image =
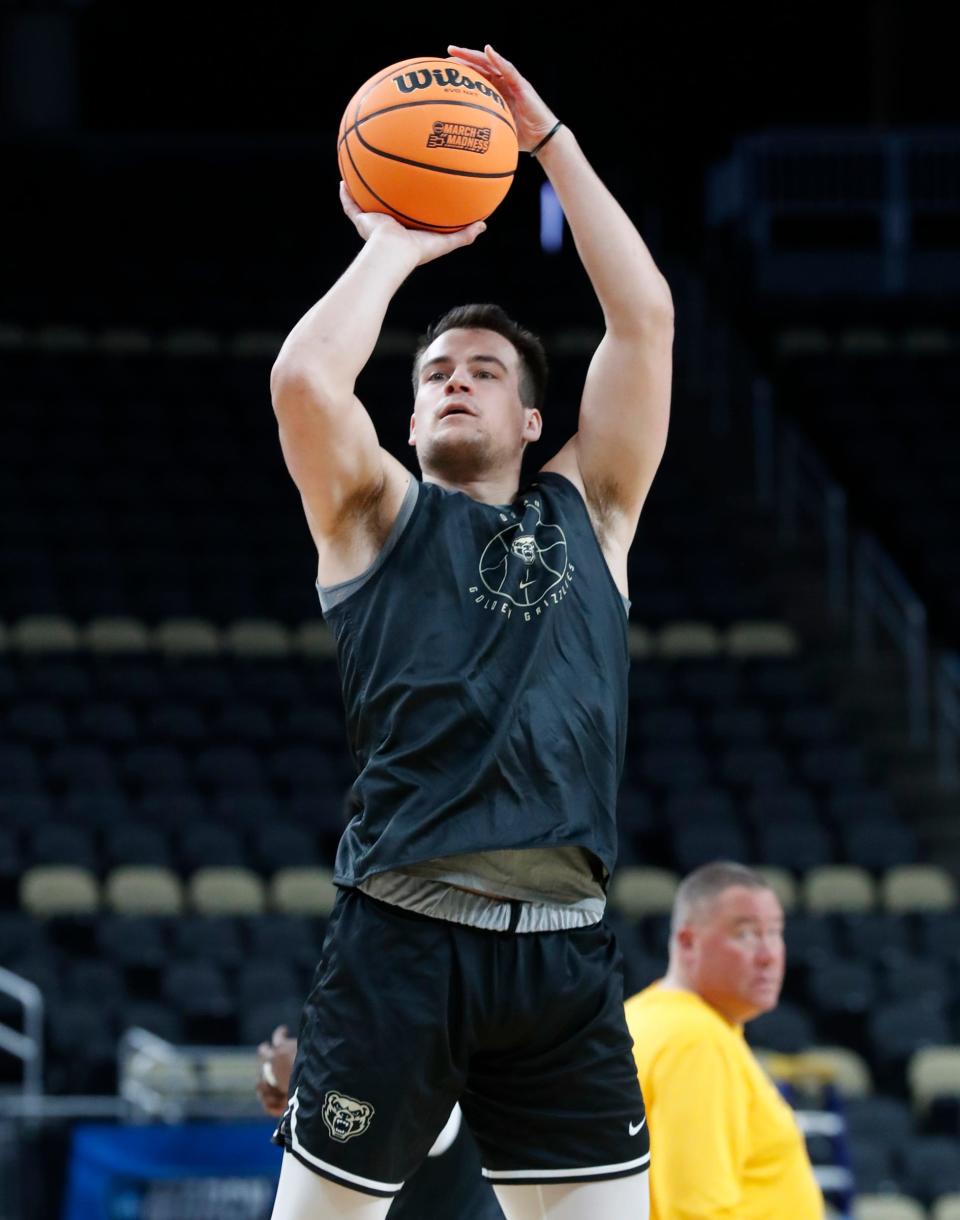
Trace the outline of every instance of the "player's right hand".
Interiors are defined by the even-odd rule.
[[[436,233],[405,227],[388,214],[373,212],[363,212],[350,194],[346,184],[340,181],[340,199],[345,213],[355,226],[365,242],[375,235],[382,235],[405,244],[416,258],[416,265],[421,265],[461,247],[471,244],[486,228],[484,221],[479,221],[461,230],[447,234]]]

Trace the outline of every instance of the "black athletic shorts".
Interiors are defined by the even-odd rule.
[[[309,1168],[339,1183],[374,1195],[393,1196],[422,1162],[458,1100],[479,1147],[483,1175],[494,1184],[535,1184],[615,1178],[643,1171],[649,1165],[649,1146],[641,1094],[623,1009],[623,981],[619,953],[610,929],[602,922],[584,929],[524,934],[483,930],[432,918],[372,899],[354,888],[339,892],[302,1018],[290,1102],[273,1138]]]

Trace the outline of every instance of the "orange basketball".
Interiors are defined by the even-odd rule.
[[[362,210],[388,213],[405,226],[442,232],[460,229],[491,214],[509,191],[518,162],[518,139],[511,111],[494,85],[473,70],[441,58],[420,57],[399,62],[373,76],[356,93],[344,113],[338,136],[338,160],[342,178]]]

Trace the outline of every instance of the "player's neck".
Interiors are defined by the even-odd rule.
[[[431,483],[451,491],[460,491],[476,501],[493,506],[507,505],[512,502],[518,492],[518,481],[516,473],[512,471],[504,475],[481,477],[474,480],[460,480],[447,478],[435,473],[424,471],[423,482]]]

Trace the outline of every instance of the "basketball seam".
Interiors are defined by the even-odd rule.
[[[357,166],[345,137],[343,143],[351,165],[358,178],[366,190],[393,215],[409,220],[418,225],[425,225],[433,231],[442,232],[454,232],[466,227],[475,221],[468,221],[465,225],[449,226],[442,226],[430,225],[425,221],[411,216],[398,210],[384,200],[370,187]]]
[[[355,125],[348,130],[354,133],[365,149],[381,157],[414,167],[437,173],[482,179],[491,179],[514,178],[516,167],[512,170],[497,172],[469,171],[440,166],[428,163],[424,163],[379,149],[368,142],[359,130],[359,125]],[[464,105],[473,105],[470,103],[458,103]]]
[[[402,61],[388,69],[379,77],[369,83],[368,87],[361,96],[357,98],[356,113],[354,119],[355,126],[357,121],[361,104],[368,94],[380,84],[387,80],[400,64],[411,68],[414,64],[444,62],[436,57],[424,57],[410,61]]]

